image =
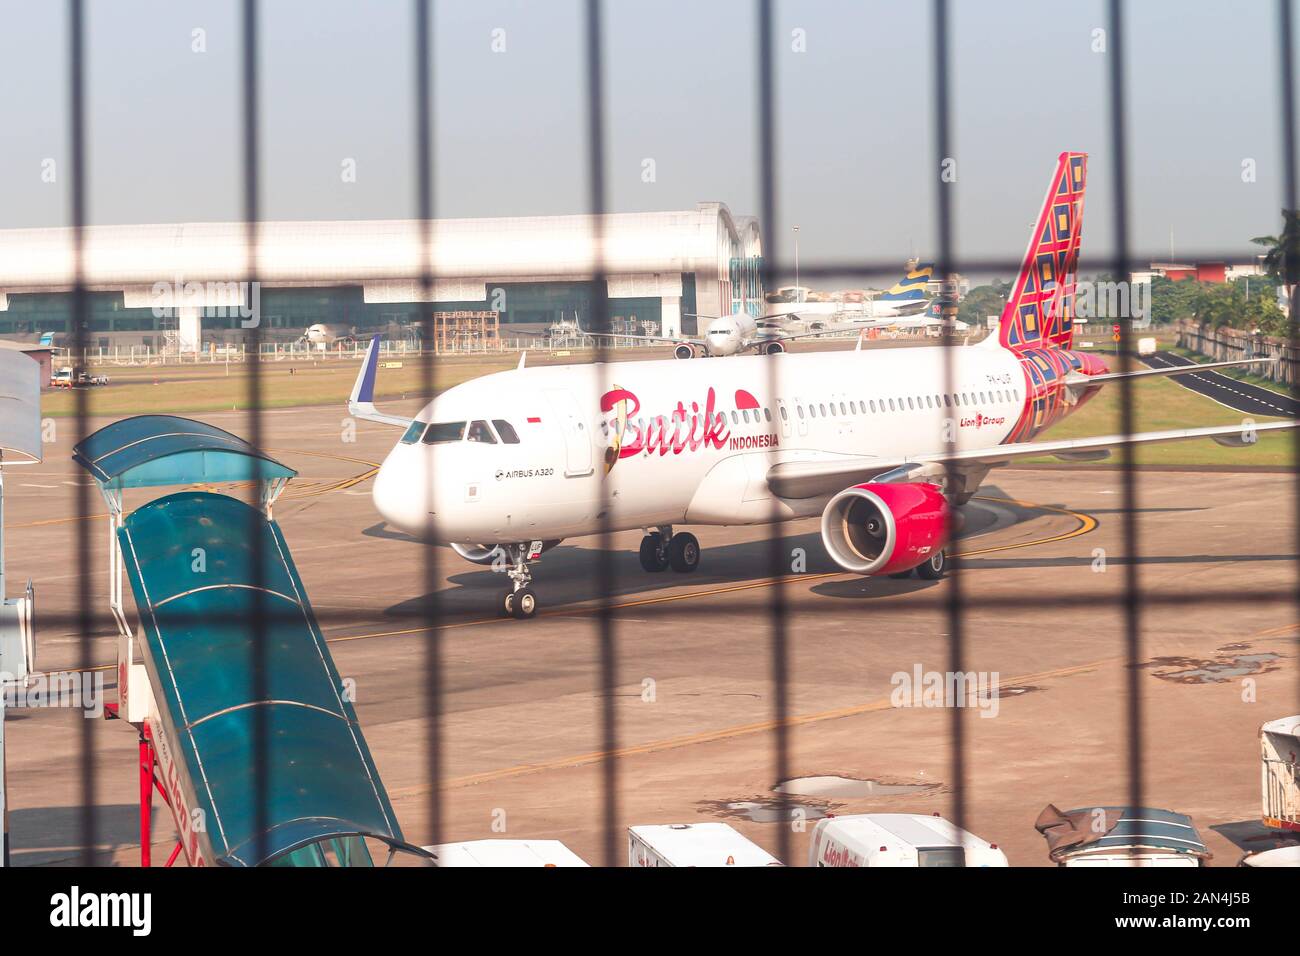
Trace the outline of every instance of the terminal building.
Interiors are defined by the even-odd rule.
[[[603,274],[614,328],[673,336],[695,330],[695,315],[714,316],[746,310],[757,316],[762,311],[762,245],[757,219],[733,216],[725,204],[708,201],[692,210],[622,214],[438,220],[433,223],[430,262],[435,279],[429,296],[421,286],[423,231],[416,220],[289,222],[262,222],[258,227],[255,290],[247,285],[246,227],[242,222],[95,226],[84,229],[82,271],[89,298],[88,344],[93,348],[137,346],[197,353],[215,341],[237,342],[251,315],[258,315],[260,334],[271,341],[293,338],[315,323],[354,328],[358,336],[379,332],[392,337],[415,337],[424,311],[495,313],[504,338],[516,327],[578,322],[590,328],[595,275]],[[72,332],[73,232],[66,228],[0,230],[0,336],[23,341]]]

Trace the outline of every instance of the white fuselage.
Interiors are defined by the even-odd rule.
[[[756,345],[760,337],[758,333],[756,321],[746,313],[739,313],[712,319],[706,327],[703,338],[705,350],[710,357],[722,357],[735,355]]]
[[[886,300],[877,297],[856,303],[838,302],[771,303],[766,318],[799,317],[805,324],[821,321],[834,321],[838,323],[860,323],[881,319],[917,315],[924,312],[930,304],[930,299],[898,300]]]
[[[352,338],[352,330],[346,327],[322,323],[310,325],[304,332],[303,338],[312,344],[330,346],[341,340]]]
[[[465,544],[494,544],[595,534],[605,521],[613,531],[676,524],[749,524],[819,515],[828,498],[786,499],[772,497],[766,482],[767,469],[780,462],[871,456],[885,458],[940,452],[947,448],[946,418],[959,449],[996,445],[1010,433],[1024,406],[1025,379],[1018,359],[1005,349],[978,347],[952,349],[954,405],[944,406],[945,349],[925,348],[744,356],[725,362],[652,361],[526,368],[496,373],[453,387],[420,412],[417,422],[452,423],[439,434],[456,434],[455,423],[466,422],[465,437],[432,445],[410,437],[423,426],[413,426],[385,460],[374,484],[374,504],[387,522],[418,537]],[[473,422],[508,422],[519,440],[508,444],[498,427],[473,429]]]

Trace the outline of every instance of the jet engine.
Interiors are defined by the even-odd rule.
[[[674,347],[674,357],[678,359],[690,359],[696,357],[696,351],[695,347],[687,343],[681,343]]]
[[[761,350],[764,354],[778,354],[786,351],[785,347],[780,341],[774,341],[765,344]]]
[[[871,482],[846,489],[831,499],[823,512],[821,530],[823,542],[831,558],[844,570],[864,574],[891,574],[904,573],[934,559],[947,543],[949,508],[938,486],[928,482],[881,483]]]

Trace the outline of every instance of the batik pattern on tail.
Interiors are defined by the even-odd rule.
[[[1070,349],[1073,335],[1073,310],[1086,178],[1087,153],[1066,152],[1061,154],[1012,292],[1002,312],[999,329],[1000,341],[1003,346],[1019,352],[1028,348],[1051,347]]]

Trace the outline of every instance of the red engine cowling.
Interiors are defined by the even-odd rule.
[[[887,574],[907,571],[920,565],[946,546],[949,523],[949,506],[937,485],[926,482],[868,483],[849,488],[833,497],[824,510],[821,528],[822,539],[830,556],[844,570],[862,574]]]

